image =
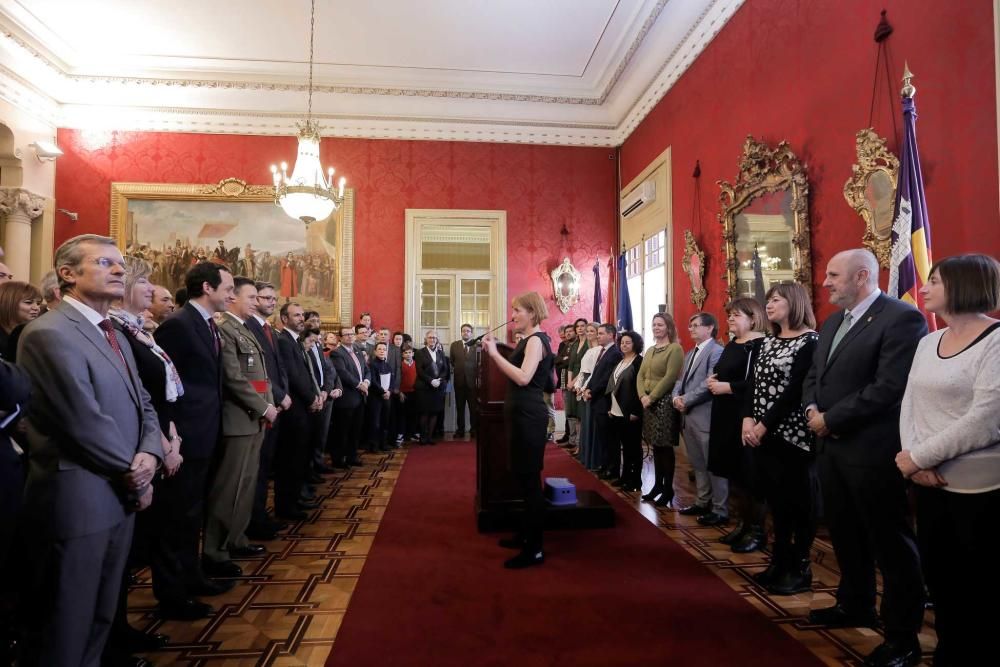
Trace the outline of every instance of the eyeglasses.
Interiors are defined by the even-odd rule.
[[[109,269],[116,265],[125,271],[125,262],[105,257],[100,257],[98,258],[91,258],[90,262],[99,266],[104,269]]]

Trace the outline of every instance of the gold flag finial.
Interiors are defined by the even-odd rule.
[[[904,62],[903,85],[901,93],[904,98],[911,98],[915,95],[916,89],[912,84],[911,81],[914,76],[908,67],[908,62]]]

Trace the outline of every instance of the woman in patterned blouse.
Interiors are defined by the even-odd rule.
[[[810,590],[812,578],[809,554],[816,530],[816,499],[818,489],[814,461],[814,437],[807,425],[801,406],[802,385],[812,363],[818,335],[814,330],[816,324],[808,293],[800,284],[778,284],[771,287],[766,296],[766,314],[775,334],[766,338],[753,367],[743,413],[742,439],[745,446],[753,447],[760,491],[767,500],[772,513],[775,533],[772,561],[767,570],[754,576],[755,580],[773,594],[787,595]]]

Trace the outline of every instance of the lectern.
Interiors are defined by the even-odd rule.
[[[476,431],[476,495],[475,506],[478,530],[482,532],[514,528],[519,524],[523,501],[511,470],[510,446],[507,426],[504,416],[504,404],[507,396],[509,381],[494,360],[477,345],[474,349],[477,356],[477,397],[478,417]],[[578,490],[576,506],[549,506],[546,511],[545,528],[584,528],[609,527],[614,525],[614,512],[610,504],[594,491]],[[509,346],[498,342],[497,349],[506,360],[515,351]]]

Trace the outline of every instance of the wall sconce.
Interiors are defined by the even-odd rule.
[[[41,162],[51,162],[63,155],[63,152],[54,142],[39,140],[28,145],[34,149],[37,159]]]

